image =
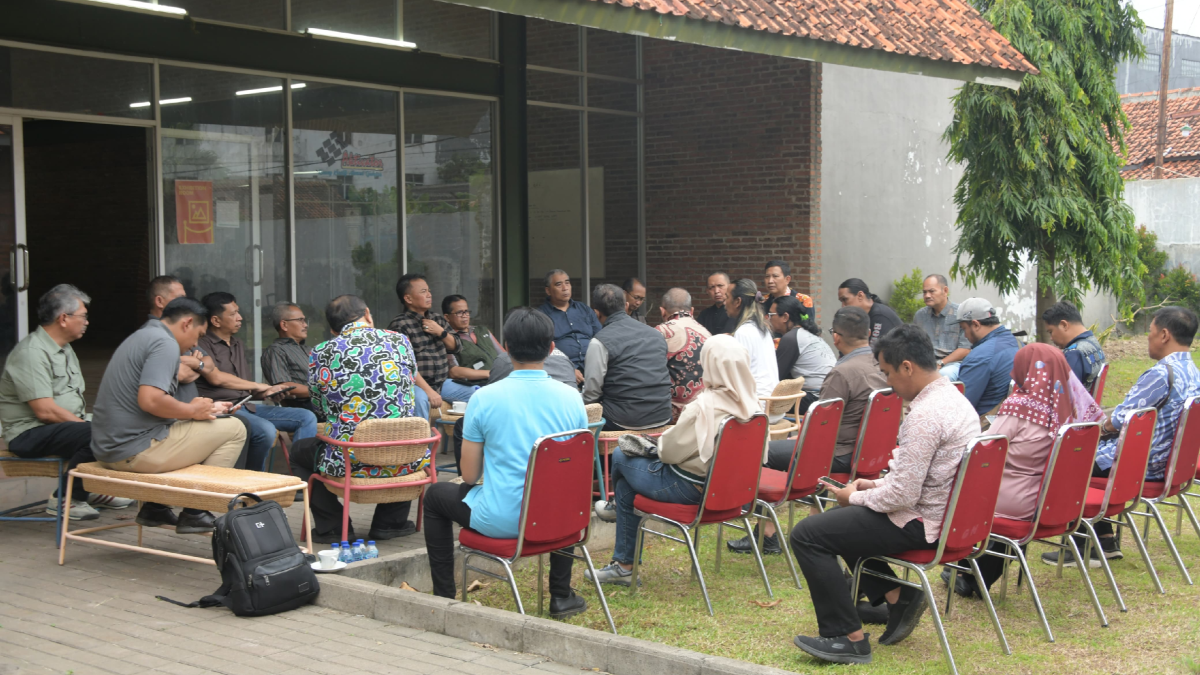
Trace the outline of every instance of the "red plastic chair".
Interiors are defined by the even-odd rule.
[[[432,429],[432,437],[419,439],[366,442],[342,441],[318,434],[317,438],[328,445],[342,448],[345,471],[343,477],[326,476],[315,472],[309,478],[309,495],[314,488],[314,481],[320,481],[336,492],[340,491],[343,497],[342,532],[342,541],[348,540],[349,516],[352,492],[400,488],[423,487],[418,497],[416,525],[417,532],[421,529],[423,510],[424,486],[437,482],[436,455],[442,437],[438,431]],[[429,446],[430,464],[424,469],[427,475],[425,479],[413,481],[364,485],[352,485],[350,474],[351,461],[350,452],[355,449],[392,448],[409,445],[425,445]],[[302,530],[309,525],[302,523]]]
[[[1099,371],[1093,380],[1091,387],[1089,387],[1089,392],[1096,403],[1100,404],[1102,399],[1109,367],[1108,362],[1101,365]]]
[[[1191,397],[1186,400],[1182,411],[1172,447],[1167,459],[1164,481],[1145,481],[1141,496],[1141,503],[1146,505],[1148,512],[1131,511],[1129,515],[1153,516],[1185,582],[1189,585],[1193,583],[1159,510],[1158,506],[1170,506],[1183,509],[1188,515],[1199,537],[1200,528],[1195,515],[1182,493],[1191,484],[1197,473],[1197,464],[1200,457],[1200,397]],[[1178,495],[1180,504],[1165,501]],[[1145,535],[1149,535],[1149,527],[1147,523]]]
[[[863,573],[913,588],[920,588],[925,595],[934,620],[935,628],[953,673],[958,672],[930,584],[926,573],[941,565],[949,565],[955,572],[969,569],[957,563],[966,559],[980,588],[986,588],[976,559],[986,550],[1008,449],[1008,439],[1003,436],[982,436],[973,440],[964,452],[947,506],[937,549],[912,550],[893,556],[879,556],[860,559],[855,568],[853,597],[858,597],[858,586]],[[916,572],[920,584],[881,574],[863,567],[872,558]],[[1005,654],[1012,654],[989,595],[985,593],[984,598],[995,631]],[[952,577],[950,587],[955,585]]]
[[[520,558],[538,556],[538,614],[543,610],[542,553],[555,552],[586,562],[611,630],[617,632],[602,589],[596,579],[595,569],[586,546],[590,532],[592,505],[592,476],[594,452],[594,436],[584,428],[541,437],[536,441],[528,463],[520,512],[518,536],[513,539],[494,539],[467,528],[460,529],[459,541],[463,557],[462,600],[468,600],[467,569],[508,581],[520,614],[526,614],[510,566]],[[469,565],[472,557],[482,557],[504,566],[505,576]],[[573,553],[574,546],[582,548],[583,555]]]
[[[965,395],[965,383],[961,381],[953,381],[952,383],[959,392],[961,394]]]
[[[747,533],[768,596],[773,597],[759,548],[749,521],[750,511],[745,511],[742,506],[755,503],[762,468],[763,450],[769,431],[767,416],[759,412],[744,423],[732,417],[725,418],[719,426],[709,472],[699,504],[695,506],[660,502],[641,495],[635,496],[634,507],[644,513],[639,524],[630,586],[632,593],[636,593],[644,535],[650,534],[686,544],[710,617],[713,611],[698,559],[692,533],[705,524],[722,524],[739,519],[743,525],[730,525]],[[648,529],[647,524],[652,520],[673,526],[681,531],[683,539]],[[718,573],[722,546],[718,528],[716,567]]]
[[[1089,560],[1091,549],[1102,550],[1094,525],[1103,521],[1118,526],[1123,524],[1117,519],[1123,516],[1132,530],[1143,560],[1159,592],[1164,592],[1160,581],[1132,518],[1128,514],[1140,502],[1158,411],[1153,406],[1133,411],[1122,428],[1108,478],[1092,477],[1083,512],[1083,525],[1087,529],[1089,537],[1083,551],[1083,560]],[[1107,558],[1101,555],[1101,564],[1121,612],[1127,611]],[[1088,565],[1081,565],[1086,570]]]
[[[1079,527],[1089,488],[1089,481],[1101,431],[1097,423],[1065,424],[1059,431],[1044,473],[1033,519],[1028,521],[1011,519],[997,516],[993,524],[991,540],[1008,545],[1012,553],[1002,553],[990,550],[985,553],[1005,559],[1002,592],[1002,599],[1006,591],[1008,562],[1017,560],[1028,583],[1033,601],[1049,641],[1055,642],[1024,553],[1020,548],[1034,540],[1072,552],[1078,562],[1082,558],[1072,536]],[[1102,626],[1107,626],[1107,621],[1084,565],[1077,565]],[[1062,537],[1066,543],[1051,541],[1053,537]],[[1058,572],[1061,576],[1062,558],[1060,553]]]
[[[757,501],[773,522],[777,532],[783,533],[776,509],[786,504],[789,506],[789,533],[792,526],[791,512],[790,508],[792,503],[815,495],[825,489],[819,478],[828,475],[836,449],[837,438],[844,405],[842,398],[819,400],[810,406],[796,440],[789,468],[786,472],[763,468],[758,485]],[[802,588],[798,572],[791,554],[785,555],[797,588]]]
[[[847,484],[858,478],[877,479],[887,467],[897,443],[902,416],[902,402],[900,396],[888,388],[871,391],[862,420],[850,473],[833,474],[829,477]]]

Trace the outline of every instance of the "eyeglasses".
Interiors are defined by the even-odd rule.
[[[67,314],[67,316],[81,318],[85,321],[87,321],[89,316],[87,312],[82,314]]]
[[[779,313],[769,312],[764,315],[767,317],[774,317],[781,316],[783,315]]]
[[[843,335],[839,332],[834,330],[832,326],[827,330],[833,335]]]
[[[458,311],[451,312],[452,315],[462,318],[468,318],[472,315],[470,310],[460,310]]]
[[[308,320],[306,317],[299,317],[301,318],[285,319],[281,320],[281,323],[296,322],[296,321],[301,322],[306,325],[310,322]]]

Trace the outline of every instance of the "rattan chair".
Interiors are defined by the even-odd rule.
[[[56,522],[56,547],[61,539],[63,524],[62,518],[64,506],[66,473],[65,469],[67,458],[57,457],[47,457],[30,459],[20,458],[5,448],[0,450],[0,472],[7,477],[43,477],[54,478],[57,482],[57,516],[13,516],[8,514],[20,512],[43,505],[45,501],[39,501],[0,511],[0,521],[35,522]]]
[[[803,377],[793,379],[783,380],[778,383],[770,396],[759,397],[769,418],[775,418],[792,413],[792,419],[785,418],[771,424],[769,440],[787,439],[791,434],[798,432],[800,426],[799,415],[799,404],[806,394],[802,387],[805,381]]]

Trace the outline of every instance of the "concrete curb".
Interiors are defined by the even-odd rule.
[[[647,673],[670,673],[674,675],[783,675],[790,672],[722,657],[712,656],[634,638],[620,636],[550,620],[409,591],[344,576],[327,575],[321,577],[321,591],[315,603],[321,606],[406,627],[429,631],[514,651],[541,655],[558,663],[590,670],[595,668],[616,675],[643,675]]]

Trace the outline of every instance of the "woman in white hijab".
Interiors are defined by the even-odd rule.
[[[613,451],[611,484],[616,498],[611,502],[597,502],[596,512],[603,520],[616,521],[616,540],[612,563],[596,572],[600,582],[628,585],[634,558],[639,519],[634,513],[633,500],[638,493],[660,502],[693,505],[700,503],[704,483],[707,477],[720,422],[729,415],[744,421],[761,411],[747,351],[736,339],[728,335],[716,335],[705,341],[700,354],[705,390],[684,408],[676,425],[663,434],[659,440],[659,458],[627,456],[618,448]]]

